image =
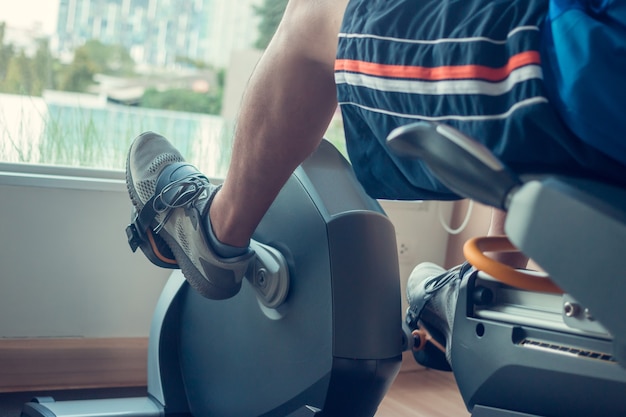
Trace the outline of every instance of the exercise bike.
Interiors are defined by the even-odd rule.
[[[403,347],[407,342],[403,333],[399,271],[394,228],[378,203],[366,195],[353,173],[350,165],[330,143],[324,141],[313,155],[298,168],[284,187],[253,236],[255,241],[272,249],[273,257],[256,260],[248,271],[239,294],[228,300],[208,300],[192,290],[179,271],[174,272],[164,288],[154,312],[149,339],[147,397],[57,402],[47,398],[37,399],[23,406],[22,417],[124,416],[129,417],[186,416],[249,417],[258,416],[372,416],[400,368]]]
[[[62,402],[38,400],[25,404],[22,417],[117,416],[372,416],[399,369],[402,350],[411,349],[415,341],[401,324],[398,264],[393,227],[378,204],[364,193],[347,163],[326,141],[293,175],[261,223],[254,239],[280,252],[278,264],[288,267],[288,291],[279,291],[278,301],[263,288],[285,288],[265,274],[276,270],[276,265],[254,265],[239,295],[229,300],[213,301],[202,298],[188,287],[180,273],[173,273],[156,307],[150,335],[147,397],[141,398]],[[477,143],[444,125],[419,123],[398,129],[390,136],[389,147],[405,158],[422,158],[448,187],[459,194],[508,211],[506,231],[514,245],[536,261],[550,274],[550,278],[526,276],[517,281],[506,278],[510,272],[482,257],[482,251],[493,250],[493,242],[475,241],[467,249],[476,266],[467,267],[456,307],[451,352],[452,368],[465,404],[474,417],[490,417],[626,415],[626,323],[622,319],[621,299],[626,285],[620,278],[620,259],[626,243],[626,189],[590,181],[552,176],[519,179]]]
[[[508,212],[505,227],[507,237],[472,238],[463,249],[469,263],[461,273],[465,275],[455,310],[451,354],[452,368],[465,404],[474,417],[626,416],[626,325],[623,300],[626,288],[621,262],[626,251],[626,189],[595,181],[552,175],[520,177],[513,174],[484,147],[451,127],[439,124],[421,122],[399,128],[390,135],[387,143],[395,152],[408,158],[421,158],[445,185],[458,194]],[[485,252],[520,250],[534,260],[548,273],[549,277],[515,270],[485,256]]]

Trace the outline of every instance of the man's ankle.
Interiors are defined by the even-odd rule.
[[[234,246],[221,242],[216,236],[213,229],[209,216],[207,216],[206,225],[209,243],[210,243],[214,251],[221,257],[226,258],[230,258],[240,256],[244,254],[248,251],[248,246]]]

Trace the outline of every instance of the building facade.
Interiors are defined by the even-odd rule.
[[[129,50],[131,56],[139,66],[163,68],[174,68],[180,58],[202,61],[218,67],[226,67],[232,51],[250,47],[256,39],[258,28],[252,5],[259,4],[260,0],[60,0],[56,45],[60,56],[72,54],[74,49],[90,39],[97,39],[104,43],[122,45]]]

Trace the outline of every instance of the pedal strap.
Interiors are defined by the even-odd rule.
[[[146,202],[140,211],[136,211],[132,222],[126,228],[127,239],[130,247],[134,253],[139,247],[153,264],[167,268],[178,268],[178,264],[166,243],[158,235],[162,226],[167,220],[171,209],[193,204],[198,195],[206,190],[204,182],[208,183],[208,179],[197,170],[193,165],[183,162],[169,164],[158,176],[154,194]],[[173,180],[171,174],[187,165],[190,169],[189,175]],[[164,214],[164,218],[156,225],[156,218],[157,214]],[[210,199],[221,186],[217,186],[213,191]]]

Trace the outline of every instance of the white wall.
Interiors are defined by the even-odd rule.
[[[407,307],[405,293],[407,280],[413,268],[418,264],[425,261],[433,262],[439,265],[444,265],[448,243],[448,234],[441,225],[440,216],[448,224],[452,211],[453,203],[449,202],[428,201],[422,202],[388,201],[381,201],[382,206],[394,225],[396,232],[397,245],[399,253],[400,273],[402,296],[402,308],[404,313]]]
[[[131,252],[127,244],[124,229],[130,218],[130,204],[121,172],[112,172],[49,167],[0,164],[0,327],[0,338],[33,337],[147,337],[153,308],[170,271],[158,268],[149,263],[142,254]]]
[[[141,253],[132,253],[127,244],[124,229],[130,219],[130,207],[122,172],[10,164],[0,164],[0,227],[2,243],[0,253],[0,338],[33,337],[143,337],[148,335],[153,308],[170,271],[152,266]],[[397,229],[398,247],[402,249],[400,264],[403,295],[403,312],[406,307],[404,292],[406,280],[415,264],[427,260],[443,265],[448,239],[439,222],[439,211],[449,220],[451,204],[431,202],[425,203],[382,201],[383,206]]]

